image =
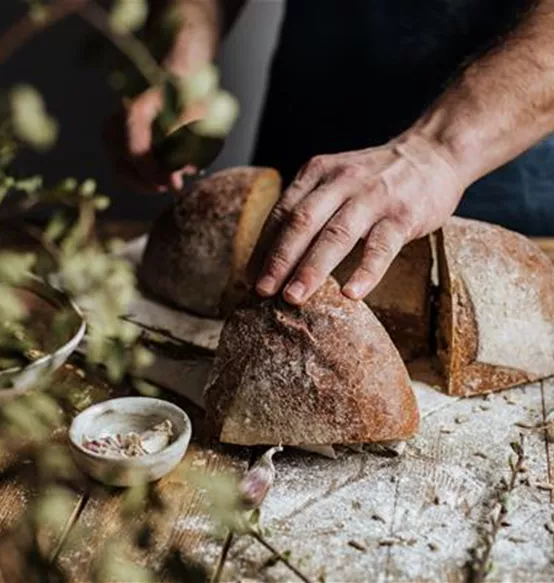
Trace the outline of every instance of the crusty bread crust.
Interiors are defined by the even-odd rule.
[[[195,182],[190,190],[176,195],[174,204],[163,213],[153,226],[138,274],[141,284],[153,294],[177,306],[205,316],[220,317],[220,304],[223,292],[231,275],[231,268],[235,254],[234,243],[238,226],[249,197],[256,195],[260,188],[267,189],[268,183],[279,189],[280,179],[276,170],[265,168],[239,167],[221,171]]]
[[[235,311],[224,327],[212,374],[205,391],[207,414],[216,436],[223,442],[247,445],[281,443],[291,445],[352,443],[407,439],[417,431],[419,418],[417,406],[406,370],[396,349],[382,326],[364,303],[350,300],[343,296],[337,283],[330,278],[302,309],[293,308],[279,299],[263,300],[251,297],[246,304]]]
[[[431,349],[431,272],[433,263],[430,236],[413,241],[404,246],[374,290],[364,299],[390,335],[404,361],[409,362],[417,358],[430,355]],[[335,270],[334,275],[340,284],[344,284],[358,265],[363,252],[363,243],[360,243]]]
[[[554,267],[547,257],[527,238],[499,227],[472,220],[452,218],[438,235],[439,278],[441,283],[439,302],[439,324],[437,334],[438,355],[446,378],[446,392],[453,395],[470,395],[502,389],[554,375]]]

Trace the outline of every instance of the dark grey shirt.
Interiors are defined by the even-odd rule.
[[[533,5],[529,0],[289,0],[278,46],[273,61],[270,85],[255,156],[255,163],[277,166],[289,182],[301,165],[314,155],[362,148],[383,143],[409,127],[433,101],[464,65],[499,41]],[[464,215],[493,221],[530,234],[554,234],[554,143],[551,139],[474,185],[466,194],[458,212]]]

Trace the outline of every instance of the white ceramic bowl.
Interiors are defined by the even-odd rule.
[[[71,451],[78,466],[86,473],[105,484],[125,487],[146,481],[155,481],[173,470],[184,457],[191,438],[191,422],[184,411],[172,403],[159,399],[143,397],[124,397],[106,401],[92,406],[80,413],[72,422],[69,433]],[[168,446],[158,452],[135,457],[124,458],[114,455],[91,452],[83,446],[83,439],[133,432],[140,433],[167,419],[171,421],[173,433]]]
[[[10,388],[0,388],[0,401],[14,398],[32,389],[40,379],[44,373],[53,371],[63,365],[68,358],[76,349],[84,337],[86,325],[79,308],[61,291],[39,279],[32,277],[24,284],[19,286],[24,302],[29,305],[33,318],[43,318],[43,325],[61,310],[65,310],[71,316],[72,332],[63,344],[24,367],[0,370],[0,386],[10,385]]]

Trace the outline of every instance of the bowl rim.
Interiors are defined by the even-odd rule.
[[[38,369],[43,368],[59,357],[64,355],[68,356],[73,353],[84,337],[86,329],[86,321],[81,310],[62,290],[40,278],[31,274],[27,280],[21,284],[14,286],[21,289],[26,289],[54,303],[59,307],[70,307],[73,311],[80,322],[76,331],[67,342],[58,347],[55,351],[45,354],[27,365],[0,370],[0,378],[5,377],[10,377]],[[0,389],[0,397],[19,394],[21,392],[28,392],[28,388],[23,389],[19,388],[7,388],[5,389]]]
[[[120,464],[131,465],[137,464],[143,465],[147,462],[155,463],[158,459],[183,448],[186,450],[192,436],[192,424],[190,419],[186,412],[180,407],[169,401],[152,397],[132,396],[127,396],[110,399],[94,404],[80,412],[72,421],[68,432],[68,436],[71,446],[84,455],[93,459],[105,461],[116,462]],[[125,401],[129,402],[129,400],[155,403],[160,404],[167,409],[173,410],[183,418],[184,424],[184,428],[174,441],[160,451],[139,456],[126,458],[111,454],[102,454],[91,451],[82,446],[77,437],[76,432],[76,425],[79,420],[93,415],[108,404],[112,404],[115,402]]]

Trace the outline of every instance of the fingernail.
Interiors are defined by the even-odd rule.
[[[275,293],[276,289],[276,280],[273,276],[265,275],[258,282],[256,286],[257,292],[261,295],[271,295]]]
[[[285,295],[290,299],[295,302],[299,302],[302,300],[305,293],[306,287],[303,283],[299,281],[295,281],[287,286],[284,291]]]
[[[353,282],[345,285],[342,289],[343,293],[350,298],[357,300],[362,299],[365,295],[365,286],[360,282]]]

